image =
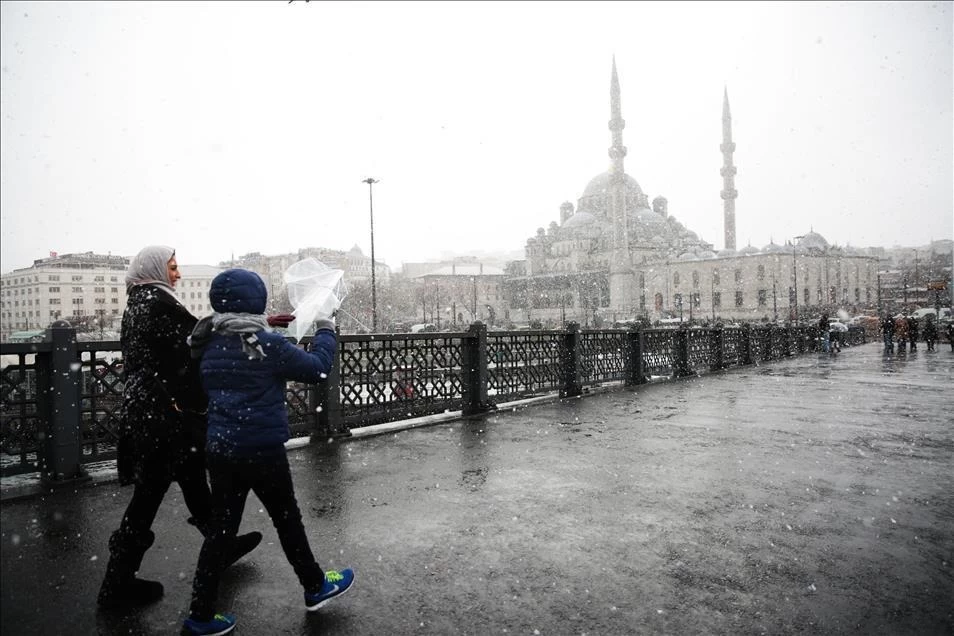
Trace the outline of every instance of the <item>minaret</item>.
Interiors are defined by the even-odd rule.
[[[613,247],[609,278],[611,307],[627,315],[633,308],[632,296],[633,290],[633,272],[628,242],[624,160],[628,149],[623,145],[622,134],[625,123],[621,115],[621,104],[619,80],[614,55],[613,59],[610,91],[611,113],[609,128],[612,134],[612,145],[608,151],[612,162],[610,169],[611,216],[614,228]]]
[[[732,155],[735,150],[735,144],[732,140],[731,117],[728,97],[726,88],[724,92],[723,111],[722,115],[723,143],[719,146],[723,156],[723,166],[720,171],[723,178],[723,189],[720,194],[724,202],[724,248],[736,250],[735,207],[735,203],[738,193],[734,186],[734,177],[737,171],[732,161]]]

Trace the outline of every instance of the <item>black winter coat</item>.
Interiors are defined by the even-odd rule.
[[[126,377],[121,411],[117,464],[121,484],[141,483],[145,480],[175,480],[186,471],[204,472],[204,443],[207,400],[199,378],[197,361],[192,360],[187,340],[197,320],[187,309],[162,290],[149,285],[133,287],[129,295],[121,326],[121,346]]]

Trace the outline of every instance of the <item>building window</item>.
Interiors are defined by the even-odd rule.
[[[857,286],[854,290],[855,303],[859,303],[861,299],[860,290]]]
[[[78,287],[74,286],[73,288],[72,286],[72,292],[75,293],[82,293],[83,291],[82,287]]]
[[[696,308],[700,307],[700,294],[697,292],[690,294],[690,301],[692,306]]]
[[[83,298],[73,298],[72,300],[72,304],[77,305],[82,305],[84,300]]]
[[[99,275],[101,276],[95,276],[94,278],[94,282],[104,282],[105,278],[106,277]]]
[[[680,283],[680,276],[679,272],[675,272],[673,275],[673,284],[677,287]]]
[[[697,271],[693,271],[692,274],[692,283],[694,288],[698,288],[699,286],[699,275]]]
[[[714,292],[712,302],[714,308],[721,308],[721,292]]]
[[[757,270],[757,277],[759,281],[760,281],[764,280],[765,274],[765,269],[764,265],[760,264],[759,263]]]
[[[105,293],[105,287],[95,287],[94,289],[94,293]]]
[[[735,294],[735,306],[738,307],[742,307],[743,305],[743,292],[741,291],[736,291]]]
[[[656,311],[662,311],[663,307],[663,297],[661,293],[656,293],[654,297],[654,306]]]
[[[742,273],[741,269],[738,269],[734,270],[734,278],[736,283],[741,283],[742,281]]]
[[[71,279],[74,281],[82,282],[83,278],[82,275],[73,275]]]
[[[51,293],[59,293],[60,289],[58,286],[50,286],[52,287],[48,287],[48,292]]]
[[[49,304],[54,305],[58,305],[62,302],[60,298],[52,298],[49,300]]]
[[[803,291],[803,301],[805,305],[809,305],[810,303],[810,289],[806,287]]]
[[[767,304],[767,290],[761,288],[758,292],[758,306],[763,309]]]
[[[48,281],[53,282],[58,282],[60,279],[59,275],[49,275],[48,277]]]

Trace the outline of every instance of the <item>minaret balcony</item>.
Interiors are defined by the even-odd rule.
[[[737,175],[737,170],[735,166],[726,166],[720,169],[720,175],[723,177],[729,176],[731,177]]]
[[[738,192],[735,188],[721,191],[720,195],[723,200],[730,200],[738,198]]]

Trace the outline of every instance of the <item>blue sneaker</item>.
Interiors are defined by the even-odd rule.
[[[187,618],[184,622],[181,632],[181,636],[220,636],[230,632],[236,627],[236,619],[234,615],[228,614],[215,614],[210,621],[202,622]]]
[[[354,581],[354,573],[352,569],[348,568],[339,571],[330,570],[325,573],[325,580],[322,589],[316,593],[311,593],[305,592],[304,596],[306,608],[309,612],[315,611],[326,604],[327,602],[349,590]]]

